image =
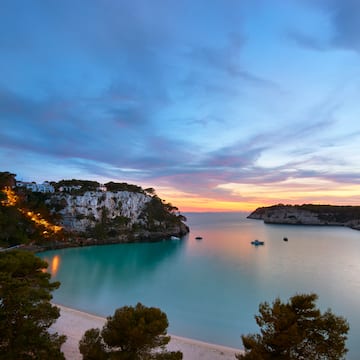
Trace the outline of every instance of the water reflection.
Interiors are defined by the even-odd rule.
[[[99,313],[104,315],[103,308],[109,308],[109,299],[114,299],[113,307],[117,308],[120,304],[132,301],[132,295],[140,290],[136,288],[136,284],[152,284],[153,274],[157,272],[159,268],[163,269],[166,263],[171,262],[183,248],[187,238],[181,240],[165,241],[160,243],[124,244],[56,250],[39,255],[50,264],[49,269],[53,280],[58,280],[62,282],[60,289],[55,292],[55,301],[82,309],[84,304],[90,304]],[[105,314],[110,314],[108,309]]]
[[[55,255],[53,256],[47,256],[43,257],[43,261],[44,260],[47,262],[48,266],[44,271],[50,273],[53,279],[55,278],[58,272],[61,260],[61,258],[59,255]]]
[[[60,261],[60,257],[57,255],[55,255],[52,260],[51,263],[51,273],[52,277],[55,277],[59,269]]]

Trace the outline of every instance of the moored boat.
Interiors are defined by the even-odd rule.
[[[264,241],[260,241],[256,239],[257,240],[252,241],[251,244],[256,246],[260,245],[264,245]]]

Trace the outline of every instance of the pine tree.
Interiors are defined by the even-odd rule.
[[[261,334],[250,334],[242,337],[243,344],[245,349],[245,354],[237,354],[236,359],[253,360],[266,360],[270,359],[285,360],[301,359],[324,360],[336,360],[343,359],[347,351],[345,344],[349,327],[348,322],[342,317],[334,315],[329,309],[322,314],[316,307],[315,302],[318,298],[316,294],[299,294],[290,298],[289,303],[282,303],[278,297],[271,306],[266,302],[260,304],[259,309],[260,314],[255,316],[256,321],[260,328]]]
[[[126,306],[116,310],[113,316],[108,317],[106,323],[101,331],[98,329],[91,329],[86,331],[79,344],[79,348],[84,360],[100,360],[111,359],[134,360],[148,360],[152,359],[165,360],[178,360],[182,359],[182,352],[167,352],[165,347],[170,340],[170,336],[166,336],[168,324],[167,315],[157,308],[147,307],[139,303],[134,307]]]
[[[51,292],[59,287],[59,282],[50,282],[50,275],[44,271],[48,264],[31,253],[22,251],[9,251],[0,253],[0,347],[1,360],[22,360],[35,359],[40,360],[55,359],[65,359],[60,349],[66,338],[55,333],[49,334],[48,329],[60,315],[59,309],[50,303],[52,297]]]

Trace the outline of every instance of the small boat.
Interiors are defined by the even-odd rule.
[[[257,240],[252,241],[251,244],[256,246],[260,245],[264,245],[264,241],[260,241],[256,239]]]
[[[170,239],[173,240],[180,240],[180,238],[175,236],[171,236]]]
[[[289,240],[287,239],[289,238],[285,237],[284,236],[283,241],[287,242]]]
[[[204,239],[200,236],[196,236],[195,239],[197,240],[201,240]]]

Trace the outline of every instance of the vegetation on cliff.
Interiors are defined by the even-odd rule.
[[[51,183],[55,192],[35,192],[23,186],[16,186],[16,175],[8,172],[0,172],[0,248],[22,244],[32,244],[43,245],[51,242],[66,243],[71,239],[77,243],[82,244],[85,240],[90,243],[97,243],[149,240],[154,240],[162,236],[183,235],[189,230],[183,222],[187,219],[179,213],[178,209],[158,197],[153,188],[143,189],[139,186],[130,184],[110,182],[103,185],[95,181],[81,180],[63,180]]]
[[[262,219],[266,222],[271,223],[298,224],[321,225],[341,225],[351,227],[356,229],[360,229],[360,206],[344,206],[328,205],[314,204],[292,205],[277,204],[269,207],[260,207],[248,216],[248,218],[258,219]]]
[[[5,247],[31,243],[42,244],[50,238],[55,240],[63,237],[62,228],[56,225],[57,219],[56,215],[52,214],[44,202],[50,195],[41,193],[34,193],[24,188],[15,188],[15,175],[8,172],[0,172],[0,247]]]

